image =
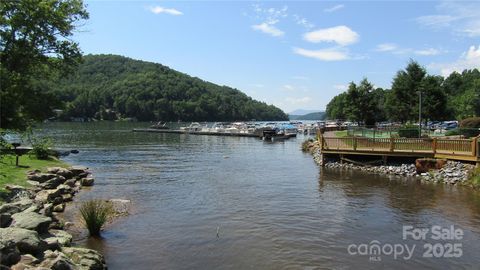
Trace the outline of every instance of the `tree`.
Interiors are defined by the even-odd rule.
[[[81,59],[81,52],[77,43],[69,39],[74,30],[78,27],[77,23],[88,18],[88,14],[81,0],[5,0],[0,2],[0,51],[1,114],[0,125],[5,128],[23,128],[28,120],[40,120],[50,113],[55,104],[54,97],[47,95],[45,87],[38,87],[35,82],[50,78],[58,72],[67,72]],[[43,110],[38,110],[39,105]]]
[[[417,92],[421,90],[421,83],[426,74],[426,70],[415,61],[411,60],[405,70],[398,71],[393,80],[391,92],[388,96],[387,101],[388,114],[389,118],[395,121],[399,121],[403,123],[409,120],[415,120],[418,115],[418,94]]]
[[[434,76],[428,75],[424,77],[420,86],[420,90],[422,93],[422,117],[425,121],[430,120],[446,120],[451,114],[447,108],[447,97],[441,86],[443,81],[443,77],[439,76]]]
[[[327,104],[326,109],[326,113],[328,118],[333,119],[346,119],[346,110],[347,104],[346,97],[347,99],[347,94],[348,93],[344,92],[332,98],[332,100]]]
[[[374,125],[376,121],[376,113],[377,109],[376,98],[373,85],[365,78],[364,78],[357,87],[356,83],[351,82],[348,89],[346,98],[347,102],[347,115],[348,119],[359,123],[363,123],[368,126]]]
[[[448,107],[456,119],[460,120],[467,117],[477,116],[480,115],[480,71],[476,68],[471,70],[464,70],[461,74],[454,72],[447,77],[442,85],[442,87],[447,94],[448,102]]]

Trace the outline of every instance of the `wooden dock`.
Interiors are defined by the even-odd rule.
[[[199,135],[220,136],[224,136],[245,137],[252,137],[259,138],[263,137],[257,134],[247,133],[243,133],[237,132],[239,133],[229,132],[215,132],[197,131],[179,130],[161,129],[146,128],[142,129],[133,129],[133,132],[146,132],[157,133],[178,134],[182,134]]]
[[[342,158],[347,155],[356,156],[381,156],[385,161],[389,157],[398,157],[437,158],[453,160],[473,162],[480,165],[480,141],[479,137],[468,139],[408,138],[374,138],[352,137],[325,137],[318,133],[318,138],[321,144],[321,151],[322,155],[338,155]]]

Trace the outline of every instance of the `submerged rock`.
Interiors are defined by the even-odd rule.
[[[73,262],[83,268],[80,269],[96,270],[100,270],[107,269],[103,256],[98,252],[94,250],[84,248],[70,247],[66,247],[62,248],[62,252],[72,259]]]
[[[92,186],[94,183],[94,179],[90,177],[86,178],[82,178],[80,181],[80,182],[82,186]]]
[[[86,173],[88,169],[87,167],[81,166],[73,166],[68,169],[74,174],[72,175],[77,176],[82,173]]]

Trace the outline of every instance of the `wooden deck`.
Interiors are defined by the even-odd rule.
[[[321,150],[322,154],[352,155],[375,156],[382,156],[384,159],[390,156],[395,157],[423,157],[438,158],[454,160],[473,162],[480,165],[480,154],[479,137],[468,139],[462,139],[410,138],[374,138],[352,137],[324,137],[319,134],[318,138],[321,143]]]

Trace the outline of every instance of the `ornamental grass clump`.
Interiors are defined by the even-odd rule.
[[[113,216],[114,212],[113,206],[111,202],[100,200],[90,200],[92,201],[87,201],[82,204],[80,208],[80,212],[83,219],[85,225],[89,232],[90,236],[100,236],[100,232],[102,227],[109,219],[109,218]]]

